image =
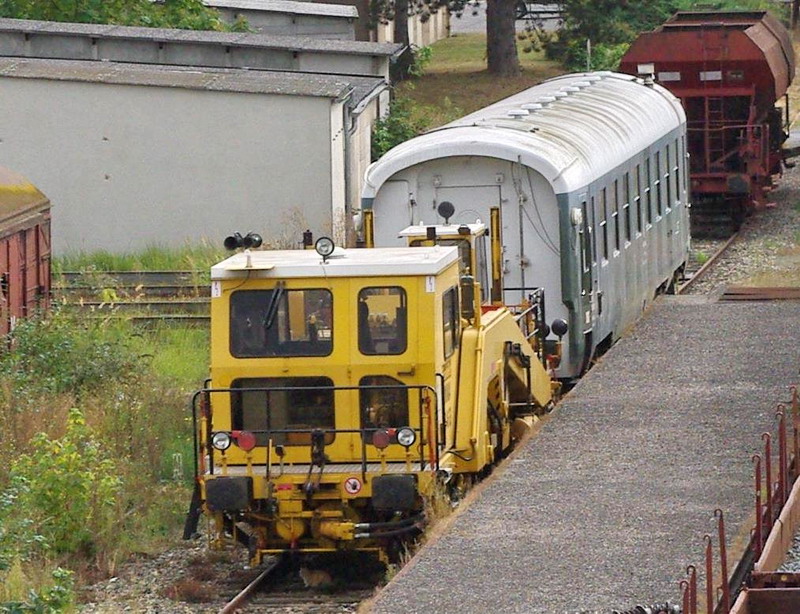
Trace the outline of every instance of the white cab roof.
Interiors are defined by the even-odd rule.
[[[325,263],[315,250],[285,250],[255,251],[238,253],[211,268],[211,280],[251,278],[275,278],[280,279],[304,277],[364,277],[387,276],[420,276],[437,275],[458,260],[458,247],[435,246],[414,248],[404,247],[360,249],[347,249],[337,248]]]
[[[411,237],[426,236],[427,228],[432,227],[436,229],[437,236],[444,236],[459,235],[459,229],[466,226],[469,230],[469,234],[464,236],[478,235],[486,229],[485,223],[477,222],[472,224],[429,225],[423,223],[419,225],[415,225],[409,226],[402,230],[398,235],[400,237]]]
[[[458,156],[483,156],[519,162],[540,172],[553,186],[555,193],[568,193],[581,188],[614,168],[661,137],[685,123],[685,114],[677,98],[657,84],[648,84],[636,77],[608,72],[571,74],[551,79],[437,129],[398,145],[367,169],[362,196],[366,199],[374,198],[384,182],[401,170],[430,160]]]

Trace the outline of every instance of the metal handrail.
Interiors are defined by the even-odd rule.
[[[196,391],[192,396],[190,406],[192,414],[194,451],[194,467],[196,479],[200,474],[200,458],[208,452],[209,460],[208,472],[213,475],[215,449],[211,444],[211,420],[213,413],[211,409],[211,395],[217,393],[240,394],[244,392],[290,392],[294,391],[311,392],[338,392],[372,390],[418,390],[418,427],[411,427],[419,436],[419,471],[425,467],[425,447],[432,440],[434,453],[431,459],[432,470],[438,470],[441,443],[434,423],[425,437],[426,431],[423,410],[427,405],[427,410],[434,418],[438,413],[438,403],[435,389],[428,385],[370,385],[368,386],[319,386],[210,388],[206,387]],[[361,434],[361,464],[363,474],[367,471],[366,436],[384,429],[377,427],[373,428],[343,429],[315,427],[317,428],[248,430],[255,435],[262,435],[322,432],[324,436],[328,434]],[[205,398],[207,411],[203,417],[206,422],[206,439],[202,443],[202,452],[199,434],[198,410],[202,407],[197,401]]]

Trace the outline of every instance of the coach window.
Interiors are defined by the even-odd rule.
[[[587,202],[583,201],[581,204],[581,208],[583,221],[579,227],[578,231],[580,239],[580,243],[582,270],[584,273],[588,273],[591,267],[590,240],[590,230],[587,206]]]
[[[655,155],[655,173],[656,181],[655,179],[656,195],[655,199],[656,201],[656,213],[659,218],[662,214],[662,195],[661,176],[662,172],[661,153],[659,150]]]
[[[333,338],[332,317],[332,293],[326,289],[285,290],[282,284],[271,290],[260,290],[236,291],[231,294],[230,307],[230,352],[236,358],[309,356],[328,356],[332,351]]]
[[[652,225],[652,190],[651,188],[652,184],[651,159],[647,158],[645,161],[645,179],[646,183],[645,190],[645,203],[646,221],[648,225]]]
[[[674,193],[674,197],[675,201],[679,201],[681,197],[680,194],[680,179],[681,157],[681,151],[679,148],[679,142],[676,138],[674,145],[675,153],[675,157],[673,169]],[[672,200],[669,205],[672,206]]]
[[[406,293],[404,288],[393,286],[387,287],[368,287],[361,290],[358,296],[358,337],[359,349],[363,355],[396,355],[405,352],[407,345],[407,316]]]
[[[619,207],[619,181],[614,179],[611,196],[611,203],[612,217],[614,218],[615,240],[615,251],[620,251],[620,230]]]
[[[600,195],[600,224],[602,231],[602,258],[607,261],[608,258],[608,223],[606,197],[606,188],[602,188]]]
[[[672,149],[669,143],[666,146],[665,167],[666,165],[664,181],[666,186],[666,211],[668,214],[671,210],[672,192],[672,174],[671,170],[672,166],[671,162],[672,158]]]
[[[623,178],[623,196],[624,200],[623,209],[623,213],[625,228],[625,240],[629,243],[631,239],[631,213],[630,209],[631,201],[630,180],[630,176],[628,172],[626,172]]]
[[[638,234],[642,232],[642,211],[641,186],[641,168],[639,164],[637,164],[633,176],[633,191],[636,209],[637,230]]]
[[[679,160],[679,164],[681,171],[681,190],[688,189],[687,180],[687,175],[689,160],[687,157],[686,141],[686,137],[682,135],[681,140],[681,156]],[[679,199],[681,197],[679,191]]]
[[[447,358],[452,354],[458,345],[459,325],[459,317],[457,287],[453,287],[445,292],[442,299],[444,346],[444,357]]]

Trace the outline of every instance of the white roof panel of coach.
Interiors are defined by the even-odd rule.
[[[397,146],[368,168],[363,197],[374,198],[383,183],[399,171],[429,160],[457,156],[481,156],[518,161],[542,173],[558,193],[567,193],[581,188],[604,174],[685,122],[685,114],[677,98],[657,84],[647,84],[635,77],[608,72],[569,74],[549,80]]]

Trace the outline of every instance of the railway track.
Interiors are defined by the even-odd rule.
[[[336,612],[355,612],[360,603],[374,594],[374,589],[383,575],[358,582],[354,589],[335,585],[324,585],[314,588],[308,588],[300,578],[295,565],[285,557],[274,557],[248,582],[246,586],[234,594],[220,610],[220,614],[231,614],[235,612],[263,612],[281,610],[295,614],[316,614]],[[223,594],[238,590],[234,587],[222,590]],[[330,579],[326,572],[314,572],[324,574]]]
[[[684,275],[684,282],[676,289],[676,294],[684,294],[693,286],[695,282],[699,281],[705,274],[739,237],[738,231],[726,239],[713,239],[693,240],[693,247],[690,260]]]
[[[53,287],[54,299],[66,308],[100,316],[112,315],[129,319],[135,324],[146,326],[161,323],[195,326],[207,326],[209,321],[209,302],[210,290],[207,276],[194,271],[110,271],[106,272],[65,272],[55,278]]]

